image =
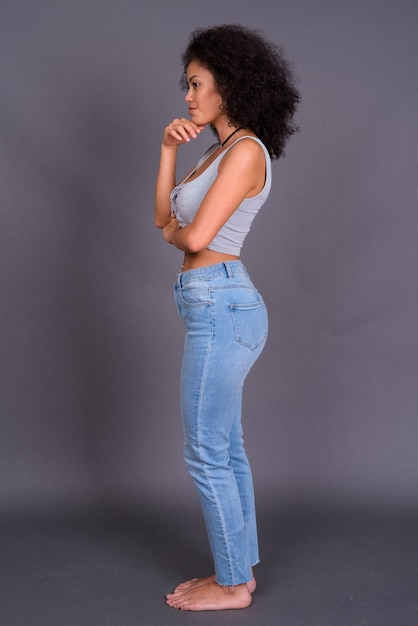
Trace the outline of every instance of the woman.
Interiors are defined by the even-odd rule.
[[[181,381],[181,402],[185,439],[185,462],[199,493],[215,567],[215,575],[181,583],[166,599],[167,605],[185,610],[212,610],[249,607],[256,584],[252,568],[259,561],[255,509],[251,472],[243,445],[241,419],[241,402],[244,379],[264,347],[267,335],[267,314],[264,303],[240,260],[240,251],[253,219],[269,194],[271,179],[271,158],[280,158],[287,138],[296,131],[291,121],[299,99],[289,67],[279,50],[254,31],[238,25],[224,25],[195,31],[183,56],[183,79],[189,118],[176,118],[164,130],[155,201],[155,223],[163,232],[164,239],[184,253],[184,261],[174,287],[177,307],[186,329]],[[205,154],[193,170],[177,185],[175,179],[177,148],[198,136],[209,124],[218,140]]]

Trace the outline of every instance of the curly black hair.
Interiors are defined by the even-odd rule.
[[[187,48],[182,55],[183,73],[180,83],[183,89],[188,89],[186,73],[190,62],[197,61],[212,73],[227,114],[232,124],[251,129],[262,140],[272,159],[277,159],[284,154],[284,149],[287,139],[299,129],[292,120],[301,97],[295,86],[295,80],[289,64],[280,47],[269,42],[257,31],[237,24],[226,24],[207,28],[199,28],[192,32]]]

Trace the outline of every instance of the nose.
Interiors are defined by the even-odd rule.
[[[185,99],[186,103],[190,103],[192,100],[192,91],[190,87],[186,94]]]

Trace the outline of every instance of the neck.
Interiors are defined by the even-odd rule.
[[[238,127],[233,131],[221,142],[220,143],[220,147],[223,148],[225,144],[230,140],[233,135],[243,128],[244,127]]]

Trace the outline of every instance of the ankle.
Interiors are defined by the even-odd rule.
[[[236,585],[223,585],[215,581],[215,583],[218,587],[227,592],[232,594],[235,593],[239,593],[243,591],[248,591],[247,582]]]

